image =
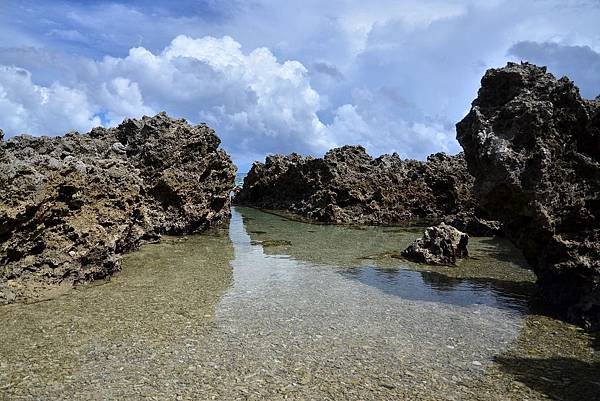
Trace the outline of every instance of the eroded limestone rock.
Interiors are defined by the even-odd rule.
[[[224,224],[230,217],[229,191],[233,188],[235,169],[228,155],[219,148],[220,141],[212,129],[204,125],[191,126],[184,120],[175,120],[162,113],[151,118],[146,116],[140,120],[126,120],[115,129],[96,128],[86,134],[70,133],[60,137],[42,137],[20,136],[0,142],[0,302],[45,297],[51,290],[108,276],[119,269],[119,256],[145,242],[157,240],[161,234],[181,234],[196,233]]]
[[[400,254],[404,257],[415,262],[436,265],[455,265],[457,260],[468,256],[467,246],[469,237],[467,234],[462,232],[451,226],[442,223],[437,226],[428,227],[425,231],[423,236],[415,241]]]
[[[568,319],[593,328],[600,328],[600,101],[582,99],[576,86],[566,77],[558,80],[544,68],[526,63],[521,64],[509,63],[505,68],[488,70],[482,80],[481,87],[469,113],[457,126],[457,137],[464,149],[469,171],[475,176],[475,193],[480,205],[494,217],[504,222],[507,235],[520,247],[535,270],[543,298]]]
[[[304,157],[297,154],[267,156],[265,163],[255,163],[245,179],[243,188],[237,193],[234,201],[239,204],[267,209],[283,209],[319,222],[338,224],[365,224],[376,225],[401,224],[420,219],[441,220],[447,216],[459,213],[475,214],[475,206],[471,193],[473,178],[467,171],[463,155],[450,156],[440,153],[429,156],[426,162],[402,159],[396,154],[373,158],[360,146],[345,146],[330,150],[323,158]]]

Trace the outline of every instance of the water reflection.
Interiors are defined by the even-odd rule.
[[[463,306],[474,304],[480,304],[522,313],[526,313],[529,309],[529,302],[536,292],[535,284],[528,282],[521,283],[505,282],[493,279],[479,278],[464,279],[452,277],[432,271],[417,271],[400,268],[396,269],[384,269],[373,266],[364,266],[359,268],[344,271],[342,274],[391,294],[408,299],[432,302],[440,302]]]
[[[279,247],[264,247],[263,252],[269,255],[286,256],[304,262],[334,267],[345,277],[351,278],[390,294],[408,299],[432,302],[439,302],[462,306],[477,304],[523,313],[528,311],[529,302],[536,294],[533,275],[519,251],[506,240],[499,238],[472,238],[469,246],[472,257],[462,262],[456,267],[429,267],[398,259],[398,252],[423,233],[421,228],[406,229],[386,227],[348,227],[315,225],[283,219],[279,216],[267,215],[253,209],[237,208],[243,215],[245,229],[253,241],[289,241],[292,245]]]
[[[590,378],[597,365],[584,336],[560,322],[535,320],[522,313],[532,278],[502,242],[473,240],[473,258],[457,268],[427,271],[382,254],[402,247],[419,234],[418,230],[335,227],[300,224],[250,209],[235,209],[228,233],[169,239],[126,257],[123,272],[104,285],[83,288],[64,297],[37,304],[0,306],[0,398],[25,400],[154,399],[278,400],[464,400],[547,399],[546,395],[577,394],[560,390],[558,385],[546,386],[537,379],[543,372],[530,366],[540,360],[549,362],[540,370],[551,369],[554,361],[566,362],[547,378],[555,381],[567,366],[581,367]],[[251,242],[268,240],[291,245],[264,247]],[[499,255],[485,256],[491,248]],[[515,377],[524,378],[515,386]]]

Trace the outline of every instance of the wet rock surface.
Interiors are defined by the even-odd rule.
[[[566,77],[558,80],[543,68],[527,63],[519,64],[509,63],[505,68],[488,70],[482,80],[482,85],[469,113],[457,126],[457,137],[464,149],[469,170],[475,177],[475,193],[481,206],[496,218],[504,222],[507,235],[523,250],[525,256],[534,267],[544,299],[568,319],[593,328],[600,328],[600,101],[582,99],[576,86]]]
[[[451,226],[441,223],[440,225],[429,227],[424,232],[423,237],[416,240],[401,253],[402,256],[419,263],[424,263],[434,265],[454,265],[458,259],[463,258],[468,256],[467,246],[469,237],[464,233]]]
[[[47,297],[52,291],[61,291],[77,284],[108,276],[119,269],[119,255],[137,248],[141,243],[157,241],[162,233],[178,235],[201,232],[227,222],[230,216],[229,192],[233,187],[235,168],[226,153],[219,149],[220,141],[212,129],[204,125],[191,126],[184,120],[175,120],[162,113],[152,117],[145,117],[140,120],[127,120],[113,129],[96,128],[86,134],[70,133],[60,137],[42,137],[20,136],[0,142],[0,302]]]
[[[440,220],[451,215],[476,216],[476,207],[471,192],[473,178],[467,171],[463,155],[450,156],[440,153],[429,156],[426,162],[402,159],[396,154],[373,158],[360,146],[345,146],[330,150],[323,158],[304,157],[297,154],[267,156],[265,163],[255,163],[244,180],[244,186],[236,195],[234,203],[267,209],[286,210],[314,221],[336,224],[394,225],[422,219]]]

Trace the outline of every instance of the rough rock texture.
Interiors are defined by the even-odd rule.
[[[484,237],[503,236],[503,228],[500,222],[493,220],[489,220],[478,217],[472,213],[461,213],[448,216],[444,219],[444,223],[445,223],[453,227],[470,235],[480,237]]]
[[[144,242],[157,240],[161,234],[183,234],[200,232],[226,222],[230,215],[229,192],[233,189],[235,169],[226,153],[218,148],[220,141],[212,129],[204,125],[191,126],[184,120],[174,120],[162,113],[154,117],[125,121],[114,129],[95,128],[88,134],[69,133],[62,137],[41,137],[21,136],[0,142],[0,302],[45,297],[49,291],[107,276],[119,268],[119,255],[136,248]]]
[[[463,258],[468,256],[468,252],[467,247],[469,236],[453,227],[442,223],[440,225],[426,228],[423,237],[414,241],[411,245],[401,253],[402,256],[414,261],[434,265],[454,265],[459,258]]]
[[[507,235],[521,248],[537,274],[540,288],[545,300],[570,320],[595,328],[600,328],[600,101],[582,100],[578,90],[568,78],[557,79],[542,68],[527,63],[519,64],[509,63],[505,68],[488,70],[482,80],[482,86],[469,114],[457,126],[457,137],[464,149],[469,169],[476,179],[476,193],[482,207],[505,223]]]
[[[265,163],[255,163],[245,178],[243,187],[233,201],[238,204],[268,209],[283,209],[320,222],[338,224],[363,224],[382,225],[401,224],[420,219],[440,220],[447,216],[459,213],[474,215],[475,207],[471,193],[473,178],[467,171],[463,155],[450,156],[440,153],[429,156],[426,162],[400,159],[397,154],[371,158],[362,146],[346,146],[330,150],[323,158],[302,157],[296,154],[267,156]]]

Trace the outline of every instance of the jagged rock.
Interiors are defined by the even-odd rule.
[[[61,137],[42,137],[20,136],[0,142],[0,302],[45,297],[49,291],[108,276],[119,268],[119,255],[136,248],[142,243],[157,240],[161,234],[181,234],[196,233],[225,223],[230,217],[229,191],[233,188],[235,169],[228,155],[218,148],[220,141],[212,129],[204,125],[191,126],[184,120],[175,120],[162,113],[151,118],[146,116],[140,120],[126,120],[114,129],[95,128],[88,134],[69,133]]]
[[[338,224],[370,224],[374,225],[401,224],[420,219],[440,220],[445,216],[466,211],[473,212],[474,206],[471,194],[473,179],[466,170],[466,164],[462,155],[450,156],[440,153],[429,156],[426,162],[411,160],[403,160],[396,154],[373,158],[360,146],[345,146],[331,150],[322,158],[303,157],[297,154],[268,156],[264,163],[254,163],[244,182],[244,186],[236,195],[234,202],[238,204],[268,209],[283,209],[319,222]]]
[[[414,241],[409,247],[402,251],[401,255],[406,258],[416,262],[434,265],[454,265],[459,258],[463,258],[468,256],[467,246],[469,237],[467,234],[462,232],[442,222],[440,225],[426,228],[423,237]]]
[[[487,237],[502,236],[503,232],[502,225],[499,221],[482,219],[471,213],[463,213],[455,215],[447,216],[444,220],[445,223],[455,228],[472,236],[481,237]]]
[[[527,63],[520,64],[510,63],[505,68],[488,70],[482,80],[482,85],[469,113],[457,126],[457,137],[464,149],[469,169],[476,179],[475,191],[481,206],[504,223],[507,235],[521,248],[537,274],[539,286],[544,299],[570,320],[594,328],[600,328],[600,101],[582,99],[576,86],[566,77],[557,80],[543,68]]]

